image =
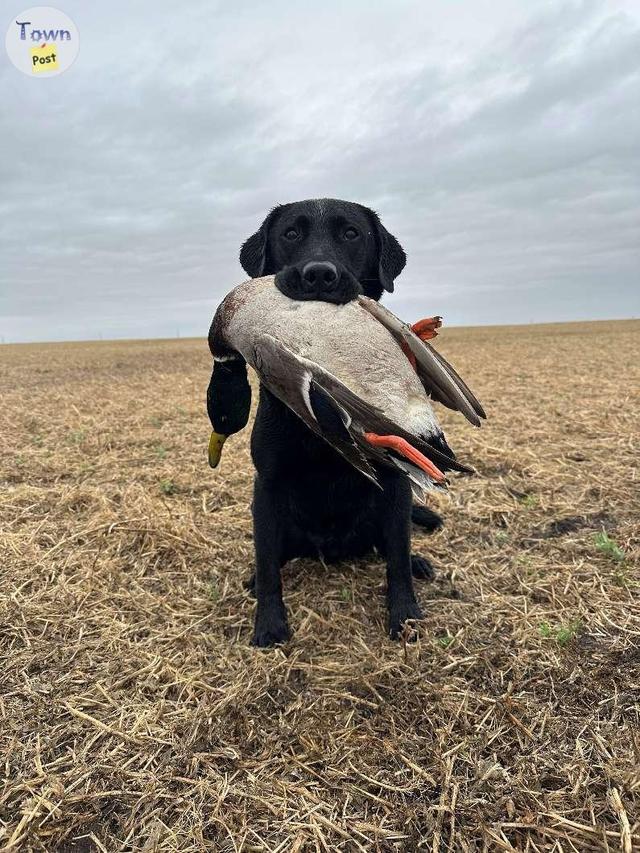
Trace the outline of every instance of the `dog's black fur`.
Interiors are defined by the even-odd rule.
[[[290,637],[282,594],[281,567],[293,557],[320,557],[327,562],[362,557],[376,549],[387,561],[387,595],[390,635],[398,637],[406,620],[420,619],[422,614],[413,589],[412,576],[430,578],[434,573],[428,561],[410,553],[412,506],[410,486],[405,476],[385,468],[378,472],[382,490],[375,487],[320,438],[315,435],[282,403],[261,385],[259,405],[251,439],[251,452],[256,471],[253,506],[256,571],[250,582],[257,596],[254,644],[267,647]],[[329,199],[298,202],[277,207],[267,217],[258,231],[243,244],[239,260],[250,277],[275,274],[278,289],[295,299],[320,299],[345,304],[360,292],[379,300],[384,290],[391,291],[405,264],[405,254],[397,240],[384,228],[375,212],[357,204]],[[435,530],[442,520],[431,511],[416,507],[416,522]]]

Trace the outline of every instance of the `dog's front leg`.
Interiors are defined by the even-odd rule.
[[[381,479],[383,486],[382,534],[383,550],[387,560],[387,600],[389,615],[389,628],[391,637],[395,639],[400,635],[407,620],[422,620],[422,613],[414,592],[412,576],[411,541],[410,542],[412,497],[408,480],[403,476],[385,472]]]
[[[282,594],[281,568],[283,563],[284,543],[287,520],[287,508],[285,496],[278,486],[265,481],[258,475],[255,480],[253,505],[254,539],[256,564],[255,575],[255,589],[257,604],[253,642],[256,646],[265,647],[284,642],[290,638],[285,607]]]

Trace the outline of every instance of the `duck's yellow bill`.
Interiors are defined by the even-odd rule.
[[[215,431],[211,433],[208,448],[208,460],[210,467],[215,468],[218,466],[222,453],[222,449],[227,436],[223,434],[217,433]]]

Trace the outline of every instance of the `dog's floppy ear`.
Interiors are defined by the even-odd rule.
[[[260,227],[258,231],[248,238],[243,244],[240,251],[239,260],[241,265],[247,274],[252,278],[259,277],[268,273],[267,264],[267,244],[270,225],[279,207],[275,207],[267,216]]]
[[[380,283],[386,291],[393,292],[395,279],[402,271],[406,263],[406,255],[399,242],[382,224],[377,214],[373,211],[368,211],[373,224],[378,252],[378,275]]]

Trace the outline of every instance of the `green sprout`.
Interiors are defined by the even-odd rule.
[[[217,578],[212,578],[208,586],[207,590],[210,600],[216,603],[220,600],[221,595]]]
[[[164,479],[160,481],[160,487],[162,492],[166,495],[171,495],[176,492],[177,488],[174,482],[170,479]]]
[[[546,622],[541,623],[539,628],[540,634],[544,639],[550,639],[555,641],[562,648],[566,647],[577,635],[582,626],[581,620],[577,619],[565,625],[560,625],[555,627]]]
[[[615,541],[609,537],[606,531],[602,530],[595,535],[595,543],[598,550],[603,554],[618,562],[622,562],[625,558],[625,553]]]
[[[85,431],[80,429],[81,430],[74,430],[69,433],[69,437],[72,443],[79,444],[84,441],[86,435]]]

